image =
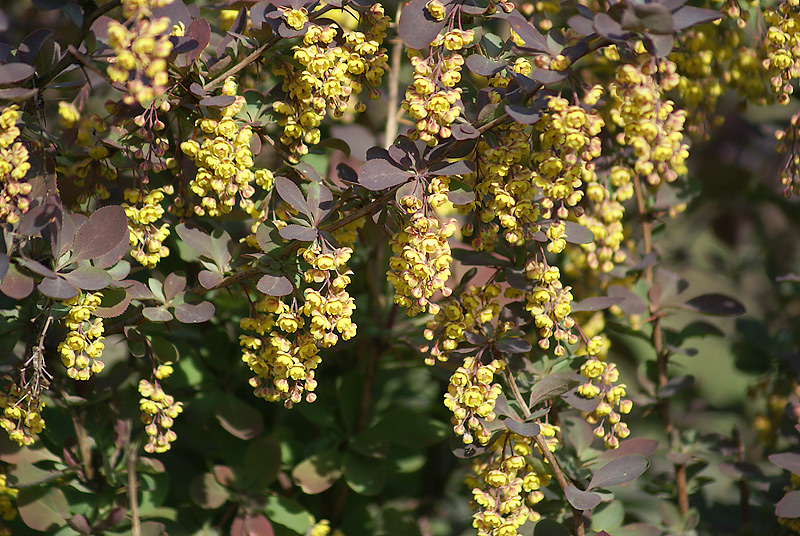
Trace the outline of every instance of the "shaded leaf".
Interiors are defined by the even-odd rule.
[[[573,485],[569,485],[564,491],[568,502],[575,508],[579,510],[588,510],[594,508],[601,502],[601,498],[599,494],[589,491],[584,491],[580,490]]]
[[[174,311],[175,317],[179,322],[187,324],[205,322],[211,319],[215,312],[215,308],[213,304],[207,301],[205,301],[198,304],[183,303],[175,307]]]
[[[183,242],[199,255],[209,258],[213,258],[211,237],[200,229],[192,228],[187,227],[183,222],[175,227],[176,232]]]
[[[488,77],[492,76],[503,70],[506,66],[506,62],[501,60],[495,60],[482,55],[483,54],[472,54],[466,58],[465,64],[469,70],[478,75]]]
[[[229,106],[236,101],[236,97],[231,95],[219,95],[217,96],[207,96],[201,99],[199,103],[201,105],[210,107],[221,108]]]
[[[465,205],[474,202],[476,199],[476,195],[469,185],[463,182],[453,178],[451,178],[449,187],[448,198],[451,203],[455,205]]]
[[[312,182],[308,188],[308,202],[312,215],[312,224],[316,227],[328,216],[333,206],[333,197],[331,191],[324,185],[320,182]]]
[[[448,435],[448,427],[439,420],[413,410],[397,408],[386,412],[370,430],[390,442],[405,447],[410,447],[428,446],[444,440]],[[403,433],[396,433],[401,429]]]
[[[364,163],[361,167],[358,173],[358,182],[364,187],[373,191],[379,191],[387,189],[407,181],[414,175],[411,172],[403,170],[393,165],[389,161],[382,159],[372,159]]]
[[[263,429],[264,424],[261,414],[256,410],[232,394],[224,395],[224,401],[217,405],[215,415],[219,423],[228,433],[240,439],[249,440],[259,435]]]
[[[402,10],[398,24],[398,32],[402,40],[407,47],[414,49],[424,49],[430,44],[444,26],[447,20],[447,16],[441,21],[436,21],[427,10],[426,5],[428,0],[411,0]],[[449,13],[449,3],[447,10]]]
[[[529,408],[533,408],[536,404],[562,395],[573,386],[579,382],[564,374],[552,373],[539,380],[531,390],[529,401]]]
[[[597,457],[597,461],[601,463],[606,463],[614,459],[633,454],[637,454],[646,458],[650,457],[658,448],[659,442],[655,440],[647,438],[631,438],[620,441],[618,449],[607,450]]]
[[[341,460],[341,456],[338,452],[329,450],[314,454],[297,465],[292,472],[293,480],[298,483],[303,491],[308,494],[315,494],[320,493],[330,488],[342,475],[342,471],[340,466]]]
[[[87,221],[82,224],[75,235],[73,261],[94,259],[110,252],[118,245],[123,238],[127,238],[129,233],[127,225],[127,218],[123,208],[118,205],[110,205],[96,210]]]
[[[568,242],[574,244],[585,244],[592,243],[595,238],[591,230],[575,222],[569,221],[564,221],[563,223],[565,227],[565,234],[564,239]]]
[[[625,39],[629,35],[618,22],[605,13],[596,13],[594,19],[594,27],[598,34],[613,41],[617,41]]]
[[[112,289],[104,289],[101,305],[96,308],[93,314],[101,318],[112,318],[120,315],[125,312],[131,301],[131,297],[127,291],[122,289]]]
[[[69,299],[79,295],[79,289],[67,281],[62,277],[60,277],[44,279],[37,287],[39,291],[44,295],[54,299],[61,300]],[[5,284],[5,279],[3,283]]]
[[[274,482],[281,467],[281,447],[278,441],[272,438],[262,437],[250,441],[244,456],[243,465],[246,469],[243,480],[246,487],[256,490],[264,490]]]
[[[531,343],[524,339],[520,338],[507,338],[499,340],[495,343],[495,347],[500,351],[512,354],[518,354],[530,352],[532,348]]]
[[[520,123],[528,125],[535,123],[541,118],[541,109],[537,107],[528,107],[517,104],[505,104],[505,110],[511,118]]]
[[[32,208],[21,217],[17,230],[21,234],[25,236],[32,236],[39,232],[50,224],[57,221],[62,212],[60,207],[53,203],[45,202]]]
[[[607,290],[608,297],[620,297],[624,299],[617,305],[624,313],[629,315],[642,314],[648,310],[647,304],[637,295],[630,290],[620,285],[610,285]]]
[[[574,15],[567,20],[567,25],[579,34],[583,36],[588,36],[595,33],[593,19],[585,17],[581,15]]]
[[[646,458],[634,454],[615,459],[598,470],[593,476],[587,489],[591,489],[599,487],[605,487],[627,483],[637,478],[647,470],[649,463]]]
[[[283,296],[292,293],[293,289],[293,286],[289,279],[283,276],[276,276],[268,274],[264,274],[259,280],[256,287],[262,293],[269,296]]]
[[[215,287],[223,281],[224,277],[223,275],[209,270],[204,270],[198,273],[198,280],[203,287],[210,290]]]
[[[145,318],[153,322],[166,322],[172,320],[173,316],[166,307],[162,305],[163,306],[151,307],[147,307],[143,308],[142,313]]]
[[[92,262],[96,268],[105,269],[117,265],[122,258],[128,251],[130,248],[129,241],[129,237],[125,236],[117,245],[106,254],[96,257]]]
[[[17,508],[21,518],[29,528],[39,531],[51,531],[66,524],[65,517],[67,516],[68,502],[63,492],[57,486],[47,488],[28,488],[20,490],[16,498]]]
[[[302,535],[306,533],[312,518],[308,512],[297,502],[287,498],[276,495],[269,495],[266,499],[266,504],[264,511],[271,521],[284,526],[298,534]]]
[[[454,437],[451,442],[456,445],[452,449],[454,456],[463,459],[473,458],[481,454],[487,450],[487,446],[483,446],[474,444],[464,444],[461,438],[456,438]]]
[[[682,6],[676,11],[672,13],[673,23],[675,30],[681,30],[692,26],[719,19],[722,15],[719,11],[691,6]]]
[[[592,412],[597,408],[598,398],[588,399],[578,395],[576,388],[567,391],[560,395],[563,400],[573,407],[581,411],[588,412]]]
[[[241,513],[232,521],[230,532],[231,536],[274,536],[274,531],[272,526],[267,518],[260,514],[255,515],[247,513]]]
[[[311,218],[312,216],[309,206],[303,194],[297,185],[289,179],[284,177],[275,177],[275,188],[282,199],[296,210],[306,215]]]
[[[19,265],[36,274],[46,278],[55,278],[56,274],[51,269],[32,259],[24,257],[18,257],[16,260]]]
[[[189,493],[193,502],[202,508],[207,509],[216,509],[223,505],[229,498],[230,492],[217,481],[214,474],[206,472],[195,477],[191,482],[189,486]]]
[[[518,435],[526,437],[533,437],[540,434],[540,428],[537,423],[529,422],[524,423],[513,419],[506,419],[502,422],[507,428]]]
[[[735,298],[716,293],[710,293],[698,296],[687,301],[684,305],[687,308],[705,314],[723,316],[739,316],[746,312],[745,307]]]
[[[624,298],[617,296],[613,297],[590,297],[580,301],[572,303],[571,307],[573,312],[582,311],[596,311],[606,309],[623,301]]]
[[[694,382],[694,377],[690,375],[685,375],[672,378],[665,383],[663,387],[658,390],[657,395],[658,398],[668,398],[690,387]]]
[[[85,290],[94,291],[103,289],[109,285],[112,281],[111,276],[106,272],[98,268],[91,266],[81,266],[71,272],[61,274],[69,283],[81,289]]]
[[[164,297],[166,302],[171,302],[178,294],[183,292],[186,286],[186,278],[182,276],[178,275],[173,272],[166,276],[163,286]]]
[[[35,72],[35,68],[31,65],[17,62],[15,63],[7,63],[3,65],[0,65],[0,85],[6,85],[17,84],[31,78]]]
[[[786,494],[777,504],[775,510],[775,515],[780,517],[791,518],[796,518],[800,517],[800,490],[793,490]]]
[[[536,524],[533,530],[533,536],[570,536],[571,534],[569,530],[563,525],[553,520],[545,518],[541,518]]]
[[[378,494],[384,487],[386,475],[383,461],[357,453],[351,450],[346,453],[344,457],[342,469],[345,480],[350,488],[360,495],[371,496]]]
[[[318,232],[316,228],[308,227],[296,224],[289,224],[279,230],[279,233],[282,238],[289,240],[313,241],[317,238]]]
[[[10,261],[8,256],[3,253],[0,253],[0,283],[8,271],[10,265]]]
[[[428,168],[430,173],[443,176],[466,175],[475,171],[475,163],[471,160],[455,160],[457,161],[446,163],[439,163]]]
[[[662,35],[656,34],[646,34],[644,39],[645,49],[658,58],[663,58],[670,54],[674,45],[673,34]]]
[[[182,56],[176,59],[176,65],[178,68],[191,66],[202,55],[209,43],[211,35],[211,30],[208,21],[201,17],[192,20],[185,33],[185,36],[194,40],[197,42],[197,46]]]
[[[452,135],[454,139],[460,141],[465,140],[474,139],[480,136],[480,131],[475,128],[475,127],[468,123],[455,123],[451,125]]]
[[[547,41],[544,36],[540,34],[530,22],[517,11],[512,11],[509,15],[507,20],[511,27],[521,38],[524,42],[524,46],[519,48],[523,48],[542,52],[549,52]]]
[[[536,68],[530,75],[530,79],[531,79],[541,84],[546,85],[558,83],[567,78],[568,74],[568,70],[562,71],[557,71],[541,68]],[[526,77],[522,75],[517,75],[515,79],[524,81]]]

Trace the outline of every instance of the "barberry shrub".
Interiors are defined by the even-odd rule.
[[[181,0],[8,0],[0,10],[0,428],[0,534],[343,536],[769,534],[800,533],[800,453],[799,211],[790,196],[800,194],[800,106],[793,94],[800,77],[800,6],[797,0],[542,0],[536,3],[499,0],[282,0],[185,3]]]

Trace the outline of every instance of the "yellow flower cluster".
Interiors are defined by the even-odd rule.
[[[141,18],[149,17],[152,13],[153,9],[165,6],[171,4],[174,0],[122,0],[121,5],[123,13],[126,18],[132,17]]]
[[[626,254],[621,248],[625,236],[622,221],[624,214],[624,206],[618,201],[607,199],[608,191],[601,186],[594,184],[589,187],[588,197],[599,197],[592,206],[591,210],[578,217],[578,222],[592,232],[594,236],[594,241],[580,245],[586,254],[586,265],[593,270],[600,270],[606,273],[611,271],[615,265],[623,262],[626,258]],[[599,186],[593,190],[592,186]]]
[[[557,357],[564,355],[565,349],[562,343],[575,344],[578,338],[571,330],[575,323],[573,319],[569,316],[572,311],[571,304],[573,297],[570,291],[572,287],[562,287],[559,268],[554,266],[548,266],[545,260],[533,259],[526,265],[526,277],[535,283],[534,289],[526,293],[526,309],[531,313],[540,338],[538,342],[539,347],[546,350],[550,347],[550,338],[554,337],[557,342],[554,352]]]
[[[256,395],[269,401],[283,401],[287,409],[302,401],[304,392],[306,401],[310,403],[316,399],[316,387],[315,370],[321,361],[318,348],[331,348],[339,339],[348,340],[356,336],[357,326],[351,319],[355,306],[354,300],[346,291],[352,272],[345,267],[353,249],[345,247],[324,250],[318,241],[298,253],[310,266],[304,273],[304,282],[322,284],[319,289],[309,287],[304,290],[304,303],[298,306],[295,301],[291,307],[278,297],[265,296],[256,304],[254,316],[243,318],[240,323],[242,329],[255,334],[241,334],[242,359],[256,375],[249,381]]]
[[[532,457],[532,440],[507,431],[504,436],[495,441],[490,448],[491,455],[484,461],[477,459],[473,462],[472,469],[474,475],[467,477],[467,484],[472,487],[473,500],[472,505],[477,512],[473,515],[473,527],[478,529],[478,536],[517,536],[520,528],[528,521],[535,522],[541,518],[540,514],[531,509],[545,498],[541,489],[549,484],[551,477],[543,463]]]
[[[319,143],[321,134],[318,128],[329,108],[337,118],[350,108],[351,104],[367,85],[370,99],[377,99],[380,94],[377,88],[381,83],[388,57],[382,45],[389,22],[379,2],[361,15],[361,26],[365,31],[342,30],[341,35],[337,25],[321,26],[312,23],[307,25],[302,45],[293,46],[294,59],[300,64],[299,68],[290,63],[280,63],[273,68],[273,74],[284,77],[282,87],[287,97],[285,101],[275,101],[272,108],[279,117],[278,123],[284,129],[280,139],[281,143],[289,148],[293,163],[308,152],[308,146]],[[297,15],[301,10],[287,10],[285,15],[288,24],[296,29],[301,29],[308,19],[306,14]],[[364,103],[359,102],[353,106],[356,112],[363,112],[366,107]]]
[[[0,406],[3,410],[3,414],[0,418],[0,427],[8,433],[10,439],[20,445],[30,445],[34,443],[34,436],[42,432],[45,427],[45,422],[41,415],[45,403],[41,396],[33,396],[30,391],[21,389],[8,375],[2,378],[7,384],[0,394]],[[46,383],[41,388],[49,387]]]
[[[16,124],[20,117],[19,105],[12,105],[4,108],[0,114],[0,223],[14,223],[18,221],[20,216],[28,210],[30,201],[27,197],[33,187],[23,179],[32,166],[28,161],[29,151],[21,142],[17,140],[21,133]]]
[[[425,353],[430,352],[430,356],[426,357],[426,364],[433,365],[436,359],[443,361],[448,360],[448,352],[454,350],[463,339],[466,332],[476,332],[476,328],[483,324],[491,322],[499,316],[500,306],[497,298],[501,290],[500,285],[494,284],[480,285],[473,285],[440,309],[433,319],[428,320],[423,334],[426,340],[433,341],[432,347],[428,345],[424,345],[419,348],[420,352]],[[498,326],[498,331],[503,331],[503,326]]]
[[[129,243],[132,249],[131,256],[141,264],[146,267],[152,268],[162,259],[168,256],[170,252],[169,248],[163,245],[163,241],[170,235],[169,224],[164,223],[159,227],[154,224],[165,214],[161,204],[166,194],[172,194],[174,190],[170,184],[161,188],[154,189],[147,193],[137,189],[125,189],[124,198],[126,202],[122,204],[128,219]]]
[[[338,529],[332,531],[329,520],[323,519],[319,521],[314,521],[312,517],[312,523],[311,527],[307,531],[308,536],[344,536],[342,531]]]
[[[539,147],[532,155],[531,162],[535,165],[534,184],[541,190],[543,197],[540,201],[542,218],[548,219],[554,216],[558,219],[566,219],[569,214],[569,208],[577,205],[583,197],[582,184],[596,180],[595,167],[591,161],[601,155],[601,145],[599,135],[604,125],[604,121],[595,110],[588,112],[579,105],[570,105],[566,98],[550,97],[547,103],[547,110],[534,126],[538,134]]]
[[[14,505],[19,489],[9,486],[6,474],[0,474],[0,517],[6,521],[10,521],[16,518],[18,511]],[[9,536],[12,534],[9,528],[0,523],[0,536]]]
[[[360,218],[349,223],[331,232],[338,244],[345,246],[352,247],[358,238],[358,231],[365,226],[366,220],[365,218]]]
[[[606,360],[606,356],[610,343],[604,335],[596,335],[588,341],[585,348],[586,360],[580,368],[580,373],[587,380],[578,387],[578,395],[588,399],[597,399],[597,405],[595,410],[587,414],[585,418],[588,423],[595,426],[594,435],[599,438],[603,438],[606,448],[614,449],[619,446],[619,439],[625,439],[631,433],[625,423],[621,421],[621,414],[628,414],[631,410],[633,405],[631,401],[624,398],[626,394],[626,385],[619,383],[619,373],[615,365]],[[591,320],[587,325],[587,330],[592,331]]]
[[[219,119],[203,118],[195,122],[204,135],[201,143],[193,139],[181,143],[181,150],[197,164],[198,168],[195,178],[190,181],[190,190],[202,198],[200,204],[194,207],[194,212],[200,216],[206,215],[217,216],[230,212],[238,202],[239,206],[257,220],[264,219],[251,199],[255,193],[253,182],[264,190],[269,191],[273,185],[274,178],[271,172],[263,169],[251,171],[254,161],[249,145],[254,131],[247,125],[240,125],[234,118],[241,110],[245,103],[244,97],[237,95],[238,87],[233,78],[228,78],[222,88],[222,95],[236,96],[235,102],[221,110]]]
[[[77,202],[83,204],[92,196],[102,200],[110,198],[110,192],[104,182],[115,180],[118,176],[118,171],[110,162],[108,158],[110,154],[109,149],[99,139],[107,132],[108,126],[98,114],[81,115],[77,108],[72,104],[61,101],[59,105],[59,119],[62,126],[76,129],[75,143],[71,149],[74,153],[69,155],[74,157],[68,160],[72,163],[68,165],[56,163],[56,171],[60,178],[69,178],[81,189]]]
[[[777,99],[780,104],[788,104],[793,90],[793,82],[800,78],[800,0],[784,0],[775,8],[767,8],[764,12],[764,22],[770,25],[767,30],[764,43],[766,57],[763,61],[763,67],[768,73],[773,93],[777,94]]]
[[[493,251],[500,236],[513,245],[520,245],[526,240],[532,239],[534,232],[539,230],[539,206],[535,201],[538,191],[533,184],[534,172],[518,163],[530,155],[529,137],[522,124],[513,122],[496,130],[496,143],[491,145],[483,138],[479,143],[477,149],[477,173],[469,177],[465,177],[465,181],[472,182],[474,176],[479,178],[474,187],[477,197],[476,201],[464,207],[465,210],[474,210],[478,218],[477,236],[472,239],[471,244],[476,250]],[[471,222],[462,227],[462,232],[466,237],[475,234],[474,226]]]
[[[62,362],[67,369],[67,373],[70,378],[83,381],[91,379],[92,374],[99,374],[104,369],[104,364],[100,359],[104,346],[102,334],[104,329],[102,319],[96,317],[92,320],[92,313],[100,305],[102,298],[102,293],[89,293],[63,302],[72,307],[64,320],[65,326],[70,330],[65,339],[58,347]]]
[[[390,241],[393,253],[389,261],[389,270],[386,278],[393,286],[395,290],[394,302],[407,309],[408,316],[415,316],[427,310],[431,314],[437,314],[441,308],[436,304],[429,299],[439,290],[445,298],[453,291],[445,285],[450,276],[451,252],[447,239],[456,231],[456,219],[451,219],[442,225],[437,217],[427,217],[422,210],[422,203],[419,199],[409,196],[403,200],[407,212],[411,214],[410,219],[402,230],[395,232]]]
[[[440,34],[431,45],[432,49],[437,49],[426,58],[418,50],[409,49],[407,53],[414,70],[414,81],[407,89],[401,105],[415,123],[415,129],[408,134],[410,138],[423,140],[430,146],[437,146],[439,138],[446,139],[452,135],[450,126],[461,113],[461,108],[457,105],[463,89],[456,86],[461,80],[461,70],[464,63],[464,57],[456,52],[471,43],[474,38],[473,30],[465,31],[454,29],[444,34]]]
[[[426,8],[429,13],[436,21],[443,21],[446,15],[446,11],[445,7],[440,0],[427,0]]]
[[[686,116],[685,110],[675,110],[672,100],[662,100],[659,87],[653,75],[657,70],[657,61],[652,58],[640,68],[630,64],[622,64],[616,71],[616,82],[611,85],[609,92],[615,102],[611,114],[612,121],[623,130],[617,134],[617,141],[620,145],[631,147],[636,157],[633,167],[634,172],[645,177],[648,183],[655,186],[663,181],[672,182],[687,171],[685,161],[688,156],[688,146],[684,142],[683,128]]]
[[[502,388],[498,383],[493,383],[495,374],[505,369],[505,362],[497,359],[492,360],[489,364],[483,365],[479,357],[469,356],[450,378],[447,392],[444,396],[444,404],[453,414],[451,421],[455,433],[460,436],[465,444],[471,444],[476,441],[481,445],[487,444],[491,438],[491,432],[487,429],[485,424],[495,419],[494,407],[497,399],[502,392]]]
[[[167,17],[151,20],[145,15],[138,15],[130,29],[116,21],[110,21],[107,29],[109,43],[115,54],[109,61],[107,73],[112,82],[126,85],[126,93],[123,99],[124,104],[131,105],[137,102],[146,108],[156,98],[164,94],[169,80],[167,68],[167,59],[172,50],[172,44],[166,33],[172,26]],[[142,4],[151,3],[146,0]]]
[[[177,435],[172,429],[174,421],[183,410],[183,403],[174,401],[174,397],[165,393],[158,380],[167,378],[174,370],[169,362],[158,366],[154,372],[155,379],[152,383],[144,379],[140,380],[138,390],[141,396],[139,403],[142,422],[145,426],[145,432],[149,439],[143,450],[149,453],[162,453],[170,450],[172,442],[177,439]]]

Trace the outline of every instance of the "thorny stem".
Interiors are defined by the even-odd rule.
[[[398,36],[394,44],[392,51],[392,62],[391,69],[388,80],[389,94],[388,92],[387,121],[385,131],[384,148],[388,149],[392,145],[397,133],[398,129],[399,109],[398,105],[401,62],[403,47],[402,41]],[[395,21],[399,21],[402,6],[402,2],[398,4]]]
[[[541,434],[534,436],[535,442],[545,458],[552,468],[557,481],[562,490],[566,495],[566,490],[571,484],[569,479],[560,467],[554,455],[550,450]],[[510,387],[515,400],[520,407],[526,420],[531,415],[528,407],[523,398],[512,373],[506,368],[505,373],[507,382]],[[570,505],[573,515],[575,536],[585,536],[582,511]]]
[[[651,342],[656,354],[657,382],[658,391],[662,389],[669,380],[669,352],[665,347],[662,327],[661,292],[650,292],[648,296],[650,301],[649,312],[652,319]],[[638,174],[633,174],[633,183],[637,207],[643,234],[644,256],[653,252],[652,235],[652,220],[647,210],[645,202],[643,186]],[[657,400],[656,408],[667,436],[671,451],[679,447],[679,436],[672,419],[670,406],[668,397]],[[678,508],[683,517],[688,513],[689,505],[686,467],[686,463],[676,463],[675,468],[675,476],[676,492]],[[645,269],[645,278],[652,289],[654,282],[654,270],[652,264]]]

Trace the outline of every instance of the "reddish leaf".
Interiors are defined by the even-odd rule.
[[[213,260],[212,241],[211,237],[200,229],[192,228],[187,227],[183,222],[175,227],[176,232],[181,239],[193,250],[200,256],[204,256]]]
[[[735,298],[716,293],[710,293],[698,296],[687,301],[684,305],[687,308],[705,314],[723,316],[739,316],[746,312],[745,307]]]
[[[215,309],[212,303],[206,301],[196,305],[186,303],[176,306],[174,311],[176,319],[182,323],[202,323],[212,318],[214,314]]]
[[[93,313],[96,316],[103,318],[111,318],[119,316],[126,311],[131,301],[131,297],[129,293],[123,289],[104,289],[101,305],[97,307]]]
[[[793,490],[786,494],[777,504],[775,510],[775,515],[780,517],[791,518],[796,518],[800,517],[800,490]]]
[[[595,33],[594,27],[592,19],[579,15],[574,15],[567,20],[567,25],[579,34],[585,36],[591,35]]]
[[[339,453],[335,451],[324,451],[313,455],[299,463],[292,472],[292,476],[294,481],[299,484],[304,493],[309,494],[318,494],[330,488],[342,475],[341,465],[341,457]]]
[[[608,450],[597,457],[597,461],[601,463],[606,463],[614,459],[632,454],[636,454],[648,458],[657,450],[659,443],[655,440],[647,438],[633,438],[620,441],[618,449]]]
[[[521,48],[543,52],[550,52],[545,37],[540,34],[530,22],[517,11],[513,11],[509,14],[508,21],[513,30],[522,38],[525,43]]]
[[[128,236],[127,218],[123,208],[118,205],[110,205],[96,210],[84,224],[78,230],[75,237],[73,261],[93,259],[104,255],[115,249],[122,239]]]
[[[282,177],[275,177],[275,187],[280,197],[295,209],[311,218],[312,216],[309,206],[302,192],[296,184],[288,178]]]
[[[107,253],[96,258],[92,261],[95,267],[102,269],[106,269],[111,267],[117,265],[122,258],[128,251],[130,248],[129,241],[129,237],[125,236],[112,250]]]
[[[164,295],[167,302],[171,301],[180,293],[185,289],[186,283],[186,278],[178,275],[174,273],[170,273],[166,278],[164,282],[163,289]]]
[[[1,252],[0,255],[0,284],[8,271],[10,264],[9,257]]]
[[[649,463],[646,458],[634,454],[615,459],[610,462],[597,471],[593,476],[587,489],[591,489],[599,487],[605,488],[609,486],[623,484],[631,481],[637,478],[647,470]]]
[[[19,265],[36,274],[46,278],[55,278],[56,274],[49,268],[43,265],[37,261],[24,257],[18,257],[16,260]]]
[[[722,14],[718,11],[714,10],[689,6],[682,6],[672,14],[674,27],[675,30],[681,30],[696,25],[715,20],[721,18]]]
[[[230,536],[274,536],[274,532],[272,526],[265,516],[258,514],[254,516],[249,514],[243,514],[236,517],[231,524]]]
[[[147,319],[153,322],[166,322],[172,320],[173,316],[164,306],[160,306],[156,307],[145,307],[142,311],[143,316]]]
[[[594,18],[594,27],[598,34],[613,41],[618,41],[626,38],[629,34],[628,32],[624,31],[620,23],[610,17],[608,14],[602,12],[596,14]]]
[[[224,277],[223,275],[207,270],[202,270],[198,275],[198,279],[200,283],[204,288],[209,289],[213,288],[223,281]]]
[[[308,202],[312,217],[312,223],[316,228],[325,219],[330,212],[333,206],[333,199],[331,191],[325,186],[319,182],[312,182],[308,188]]]
[[[48,487],[46,488],[33,488],[21,489],[17,497],[17,508],[22,519],[29,528],[39,531],[47,531],[52,533],[57,528],[66,525],[68,502],[63,492],[58,487]]]
[[[579,510],[588,510],[594,508],[601,502],[601,498],[599,494],[589,491],[584,491],[580,490],[573,485],[569,485],[564,491],[567,499],[573,507]]]
[[[77,287],[84,290],[95,291],[105,288],[112,282],[111,276],[103,270],[90,266],[81,266],[71,272],[61,274],[68,282]]]
[[[379,191],[387,189],[407,181],[414,175],[411,172],[403,170],[393,165],[389,161],[382,159],[374,159],[368,161],[361,166],[358,175],[359,184],[372,191]]]
[[[190,484],[189,489],[189,493],[192,500],[200,507],[206,509],[216,509],[223,505],[229,498],[230,492],[218,483],[214,475],[207,472],[195,477]]]
[[[577,382],[565,374],[551,373],[544,377],[535,384],[531,390],[529,401],[529,407],[532,408],[537,404],[541,402],[561,395],[571,388]]]
[[[17,62],[15,63],[8,63],[0,66],[0,85],[7,85],[20,83],[32,77],[35,72],[35,68],[31,65]]]
[[[441,21],[436,21],[431,15],[426,6],[428,0],[411,0],[402,10],[398,25],[398,32],[402,40],[409,48],[416,49],[424,49],[434,40],[447,21],[447,16]],[[450,2],[446,7],[448,15],[450,10]]]
[[[74,286],[63,278],[59,276],[60,277],[44,279],[37,287],[40,292],[44,295],[54,299],[61,300],[69,299],[79,295],[79,290]]]
[[[591,230],[575,222],[569,221],[564,221],[565,233],[564,239],[568,242],[574,244],[587,244],[594,241],[594,236]]]
[[[583,311],[596,311],[606,309],[623,301],[624,298],[618,296],[614,297],[591,297],[572,304],[572,312]]]
[[[296,224],[290,224],[280,229],[279,233],[282,238],[289,240],[312,241],[317,238],[318,233],[317,229]]]
[[[234,103],[236,99],[235,96],[227,95],[220,95],[218,96],[207,96],[200,100],[199,104],[205,106],[219,108],[227,107]]]
[[[787,452],[783,453],[773,454],[767,457],[772,463],[799,476],[800,476],[800,454],[796,453]]]
[[[261,278],[257,284],[257,289],[265,295],[274,296],[281,296],[289,294],[293,291],[293,285],[285,276],[277,276],[266,274]]]
[[[197,18],[191,23],[186,31],[186,36],[192,38],[197,42],[197,46],[190,52],[176,61],[177,67],[183,67],[191,65],[198,60],[207,47],[210,40],[211,30],[208,22],[203,18]]]
[[[505,104],[505,110],[511,118],[520,123],[526,125],[535,123],[541,118],[541,109],[537,107],[527,107],[516,104]]]
[[[540,428],[538,424],[532,422],[526,423],[519,422],[513,419],[506,419],[502,422],[507,428],[518,435],[525,437],[534,437],[540,433]]]
[[[224,400],[217,407],[215,415],[218,421],[223,428],[232,435],[243,440],[249,440],[258,436],[263,429],[264,424],[261,414],[250,406],[233,395],[225,395]]]
[[[489,77],[503,70],[506,66],[506,61],[494,60],[480,54],[473,54],[468,56],[465,62],[468,69],[479,76]]]

